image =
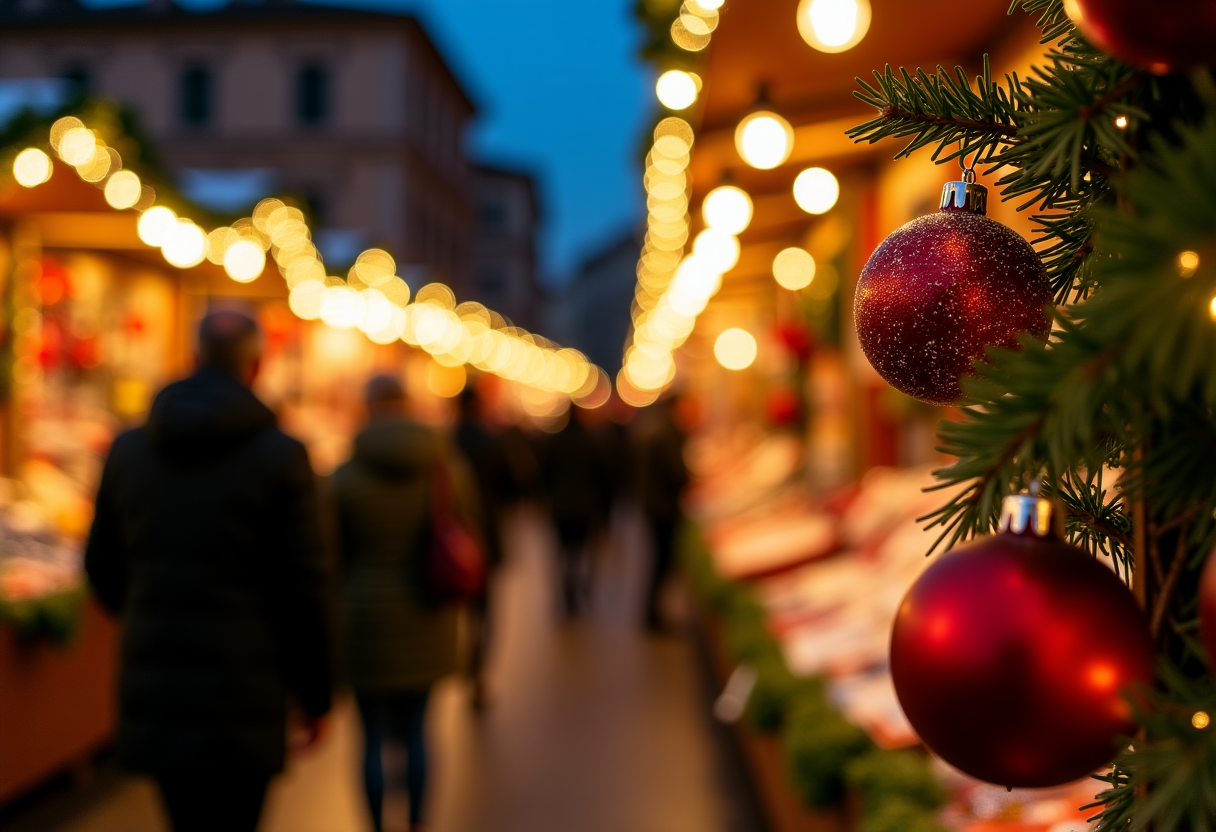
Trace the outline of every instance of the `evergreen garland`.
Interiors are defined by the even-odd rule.
[[[1045,345],[1026,338],[1018,351],[992,351],[963,384],[968,399],[960,420],[939,427],[940,449],[958,460],[936,475],[953,496],[923,520],[943,530],[934,549],[993,531],[1001,498],[1040,477],[1066,510],[1068,539],[1097,556],[1111,557],[1122,576],[1134,575],[1159,646],[1162,684],[1145,705],[1144,734],[1102,780],[1109,786],[1094,803],[1099,830],[1206,830],[1216,828],[1216,731],[1191,716],[1216,706],[1207,660],[1195,643],[1198,573],[1216,542],[1216,207],[1216,85],[1206,70],[1187,76],[1156,77],[1100,53],[1075,32],[1059,0],[1021,0],[1012,4],[1035,16],[1049,50],[1045,64],[1024,79],[1012,74],[996,82],[987,63],[972,84],[964,73],[883,70],[871,84],[859,79],[858,97],[878,109],[879,115],[849,132],[856,141],[909,140],[901,155],[929,147],[938,163],[972,155],[996,174],[1003,197],[1035,210],[1036,246],[1051,276],[1057,302],[1056,331]],[[1119,471],[1117,488],[1110,487],[1110,469]]]

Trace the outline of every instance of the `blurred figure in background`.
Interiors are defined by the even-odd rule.
[[[590,595],[593,573],[592,544],[606,528],[613,496],[612,469],[605,457],[606,450],[587,424],[595,418],[582,408],[572,405],[568,420],[560,431],[548,437],[543,446],[541,466],[558,541],[559,592],[564,613],[571,616],[577,614],[582,604]]]
[[[475,511],[475,497],[466,478],[460,479],[450,451],[435,431],[407,418],[405,392],[399,379],[385,375],[372,378],[365,387],[368,423],[355,439],[353,457],[333,473],[332,488],[343,566],[348,672],[364,727],[364,785],[375,830],[381,830],[385,779],[381,752],[386,739],[403,743],[407,757],[406,782],[411,830],[420,830],[429,767],[424,725],[429,693],[435,681],[459,669],[458,606],[434,603],[427,598],[424,576],[431,531],[431,507],[440,466],[453,470],[457,506],[467,514]]]
[[[464,389],[459,398],[459,420],[455,434],[456,443],[470,467],[476,484],[483,521],[482,536],[487,558],[487,586],[474,606],[470,622],[470,676],[472,683],[472,703],[480,711],[487,703],[484,668],[490,633],[491,600],[497,568],[503,562],[503,515],[517,488],[502,436],[494,430],[488,417],[487,406],[476,387],[469,386]]]
[[[249,390],[261,361],[261,333],[254,319],[232,310],[209,313],[200,324],[197,373],[164,389],[153,402],[146,425],[116,438],[103,472],[84,564],[98,599],[122,620],[118,753],[126,767],[151,774],[159,786],[174,832],[252,832],[257,827],[268,783],[284,764],[289,696],[305,714],[304,746],[315,742],[331,700],[332,674],[328,584],[314,477],[304,446],[278,430],[274,415]]]
[[[632,437],[634,447],[639,506],[651,538],[652,558],[650,577],[645,598],[644,623],[651,632],[661,630],[664,624],[661,607],[662,591],[672,568],[675,555],[676,536],[681,519],[680,495],[690,478],[684,459],[685,433],[677,418],[681,400],[678,396],[669,394],[650,407],[643,409],[634,421]]]

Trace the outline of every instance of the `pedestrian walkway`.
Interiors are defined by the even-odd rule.
[[[565,622],[557,611],[551,568],[553,542],[546,524],[529,515],[511,527],[509,557],[496,590],[496,624],[490,670],[490,707],[481,716],[472,712],[464,684],[454,680],[437,689],[430,725],[434,748],[430,826],[437,832],[757,832],[739,778],[718,728],[708,718],[710,696],[695,649],[681,627],[664,636],[644,636],[638,626],[640,589],[645,565],[641,530],[632,522],[618,524],[617,547],[602,554],[594,597],[584,617]],[[370,828],[359,791],[357,718],[349,700],[342,700],[325,743],[312,754],[294,761],[271,792],[262,832],[364,832]],[[35,832],[168,832],[151,788],[141,781],[126,779],[77,816]],[[390,793],[385,819],[387,832],[404,832],[405,797]]]

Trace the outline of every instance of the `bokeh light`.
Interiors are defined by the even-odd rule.
[[[426,377],[426,385],[429,391],[435,395],[444,398],[451,398],[460,394],[466,386],[467,380],[467,373],[462,365],[448,366],[432,361],[427,364]]]
[[[714,355],[720,365],[727,369],[737,371],[745,369],[753,364],[757,355],[757,344],[755,338],[746,330],[739,328],[732,328],[724,331],[716,338],[714,345]]]
[[[266,263],[265,251],[256,243],[246,239],[239,239],[228,246],[224,252],[222,261],[226,273],[233,280],[240,283],[248,283],[258,278],[263,271]]]
[[[175,226],[177,222],[177,215],[170,209],[163,206],[154,206],[141,213],[137,225],[137,230],[140,240],[149,246],[160,247],[167,238],[168,234]]]
[[[728,272],[737,265],[740,255],[740,244],[734,236],[718,229],[708,228],[699,233],[694,241],[693,252],[699,260],[703,261],[713,270],[721,274]]]
[[[70,165],[79,166],[87,164],[93,160],[97,147],[97,140],[95,134],[87,128],[81,126],[71,128],[65,132],[59,140],[58,151],[61,158]]]
[[[748,194],[740,188],[730,185],[725,185],[714,189],[707,194],[702,204],[702,216],[707,226],[732,235],[739,235],[749,226],[753,212],[753,204]]]
[[[778,114],[767,111],[758,111],[747,116],[738,125],[735,135],[736,148],[745,162],[752,167],[765,170],[778,167],[788,159],[792,150],[794,137],[792,128],[788,122]]]
[[[678,70],[671,70],[660,75],[656,83],[656,94],[660,102],[667,108],[673,110],[683,110],[695,102],[698,94],[698,85],[694,76],[689,73]]]
[[[792,291],[797,291],[810,285],[814,278],[816,269],[816,264],[811,254],[800,248],[792,247],[783,250],[773,260],[772,271],[775,279],[782,287]]]
[[[325,324],[337,329],[347,329],[355,327],[363,320],[365,312],[365,304],[362,296],[345,284],[330,286],[322,301],[320,309],[320,317]]]
[[[131,208],[139,202],[142,192],[142,184],[137,174],[131,171],[117,171],[107,180],[104,190],[105,199],[110,206],[119,210]]]
[[[315,320],[320,318],[324,302],[329,290],[321,280],[305,280],[294,286],[289,293],[289,307],[294,314],[304,320]]]
[[[13,173],[17,182],[24,187],[32,188],[49,180],[53,171],[53,167],[50,157],[42,150],[35,148],[27,148],[19,153],[13,161]]]
[[[672,41],[681,48],[687,51],[694,52],[702,50],[709,45],[712,36],[707,33],[698,33],[690,31],[685,22],[685,15],[680,15],[672,24],[670,30]]]
[[[167,226],[162,233],[161,251],[164,257],[171,264],[179,268],[190,268],[204,261],[206,249],[206,236],[200,227],[186,219],[179,219],[171,226]]]
[[[835,176],[828,170],[817,166],[803,171],[796,177],[793,187],[794,198],[800,208],[808,213],[818,215],[826,213],[836,204],[839,196],[839,184]]]
[[[797,13],[797,25],[802,38],[816,50],[827,53],[840,53],[853,48],[863,39],[868,30],[871,19],[871,9],[869,0],[801,0]]]
[[[1178,255],[1177,262],[1178,269],[1180,276],[1185,278],[1193,276],[1198,269],[1201,261],[1197,252],[1191,250],[1187,250],[1182,252]]]

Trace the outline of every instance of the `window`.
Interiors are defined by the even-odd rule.
[[[68,67],[63,73],[63,79],[68,85],[68,95],[75,97],[81,97],[89,95],[92,90],[92,80],[90,71],[86,66],[80,65]]]
[[[194,66],[185,69],[182,73],[180,81],[180,92],[181,118],[183,123],[189,126],[203,126],[210,122],[213,114],[212,75],[208,67]]]
[[[500,298],[504,296],[507,284],[505,268],[499,264],[483,265],[479,272],[478,279],[479,289],[483,296],[489,298]]]
[[[507,212],[505,204],[499,200],[485,200],[480,207],[480,221],[482,229],[487,232],[500,233],[505,229],[507,222]]]
[[[306,65],[300,71],[297,78],[297,115],[300,123],[306,125],[319,125],[327,120],[329,113],[329,80],[328,73],[324,67],[317,65]]]

